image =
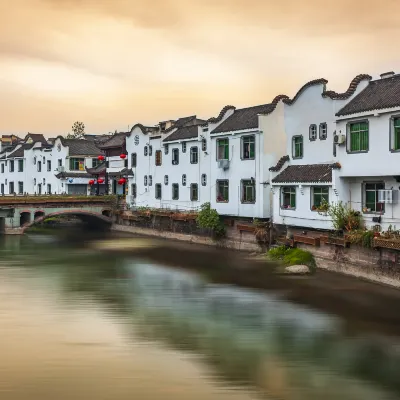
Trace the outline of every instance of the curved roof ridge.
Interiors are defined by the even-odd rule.
[[[210,123],[217,123],[221,121],[227,111],[233,109],[231,110],[236,110],[236,107],[232,105],[225,105],[221,110],[218,116],[216,117],[212,117],[205,121],[207,122],[204,123],[199,125],[202,126],[206,126]]]
[[[291,99],[288,97],[287,99],[283,99],[283,102],[288,105],[291,105],[295,103],[295,102],[304,91],[308,88],[312,86],[319,85],[325,85],[329,82],[327,80],[323,78],[319,78],[319,79],[312,80],[303,85],[298,91],[295,96]]]
[[[338,93],[334,91],[330,90],[331,91],[324,91],[322,95],[324,97],[328,97],[332,99],[347,99],[352,95],[354,94],[359,84],[364,80],[368,80],[368,81],[372,80],[372,76],[371,76],[367,74],[360,74],[355,77],[354,77],[346,91],[342,93]]]
[[[276,96],[275,96],[271,103],[269,103],[270,108],[265,112],[261,114],[263,115],[267,115],[273,112],[281,100],[284,102],[286,100],[290,100],[290,98],[286,95],[281,94]]]
[[[146,135],[150,132],[146,131],[146,127],[143,124],[139,123],[135,123],[137,124],[133,125],[129,132],[128,131],[127,135],[129,138],[132,132],[135,128],[139,128],[142,132],[142,133]]]

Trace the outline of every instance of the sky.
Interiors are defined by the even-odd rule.
[[[0,134],[16,133],[23,137],[28,131],[53,136],[70,132],[73,121],[85,122],[86,133],[104,133],[127,130],[137,122],[152,126],[161,121],[191,115],[206,119],[217,115],[225,105],[233,105],[239,108],[268,103],[278,94],[293,96],[302,85],[311,79],[326,78],[330,90],[345,91],[353,77],[363,72],[374,76],[387,71],[400,72],[400,56],[396,41],[400,36],[400,0],[284,0],[0,0]]]

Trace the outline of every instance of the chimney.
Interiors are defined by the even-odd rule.
[[[381,79],[383,79],[391,77],[395,75],[396,74],[392,71],[388,72],[387,72],[380,74]]]

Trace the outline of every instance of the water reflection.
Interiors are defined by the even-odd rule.
[[[67,372],[82,365],[112,367],[111,377],[103,378],[105,387],[96,394],[81,391],[91,398],[130,398],[138,392],[149,398],[202,398],[222,398],[226,395],[250,398],[255,395],[268,398],[299,399],[394,399],[400,397],[400,355],[397,341],[362,333],[351,336],[345,334],[340,319],[295,305],[268,294],[208,283],[198,275],[175,270],[140,260],[94,253],[88,250],[42,246],[35,241],[12,238],[3,241],[0,253],[1,260],[0,315],[9,318],[3,327],[0,349],[7,349],[9,359],[22,357],[18,349],[10,350],[16,340],[15,333],[23,340],[23,331],[30,332],[29,328],[19,328],[16,324],[27,320],[22,317],[27,313],[36,316],[30,323],[41,338],[41,351],[52,352],[52,362],[68,366]],[[120,391],[120,374],[128,375],[134,371],[141,379],[122,383],[124,390]],[[12,397],[18,390],[5,392],[9,399],[35,398],[31,397]],[[102,372],[96,375],[96,385],[102,386]],[[40,379],[26,370],[25,374],[32,381]],[[64,375],[56,377],[60,382],[69,375],[63,370]],[[77,398],[56,396],[53,388],[51,398]],[[229,387],[228,394],[215,388]],[[34,365],[35,356],[31,354],[28,359]],[[86,371],[89,380],[95,378]],[[17,362],[15,373],[21,366]],[[59,333],[57,324],[63,327]]]

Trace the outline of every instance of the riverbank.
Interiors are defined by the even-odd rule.
[[[392,251],[383,249],[378,250],[366,249],[356,246],[348,248],[333,244],[321,243],[319,247],[302,243],[298,243],[297,247],[310,251],[314,256],[316,263],[318,269],[358,278],[383,285],[400,288],[400,266],[398,262],[399,256]],[[258,253],[262,254],[263,250],[256,241],[254,235],[244,231],[238,234],[229,236],[225,239],[217,242],[210,237],[140,227],[132,225],[126,225],[114,224],[111,229],[117,232],[128,233],[143,236],[173,240],[192,244],[205,245],[211,247],[219,247],[227,249]],[[313,238],[313,233],[309,232],[308,237]]]

